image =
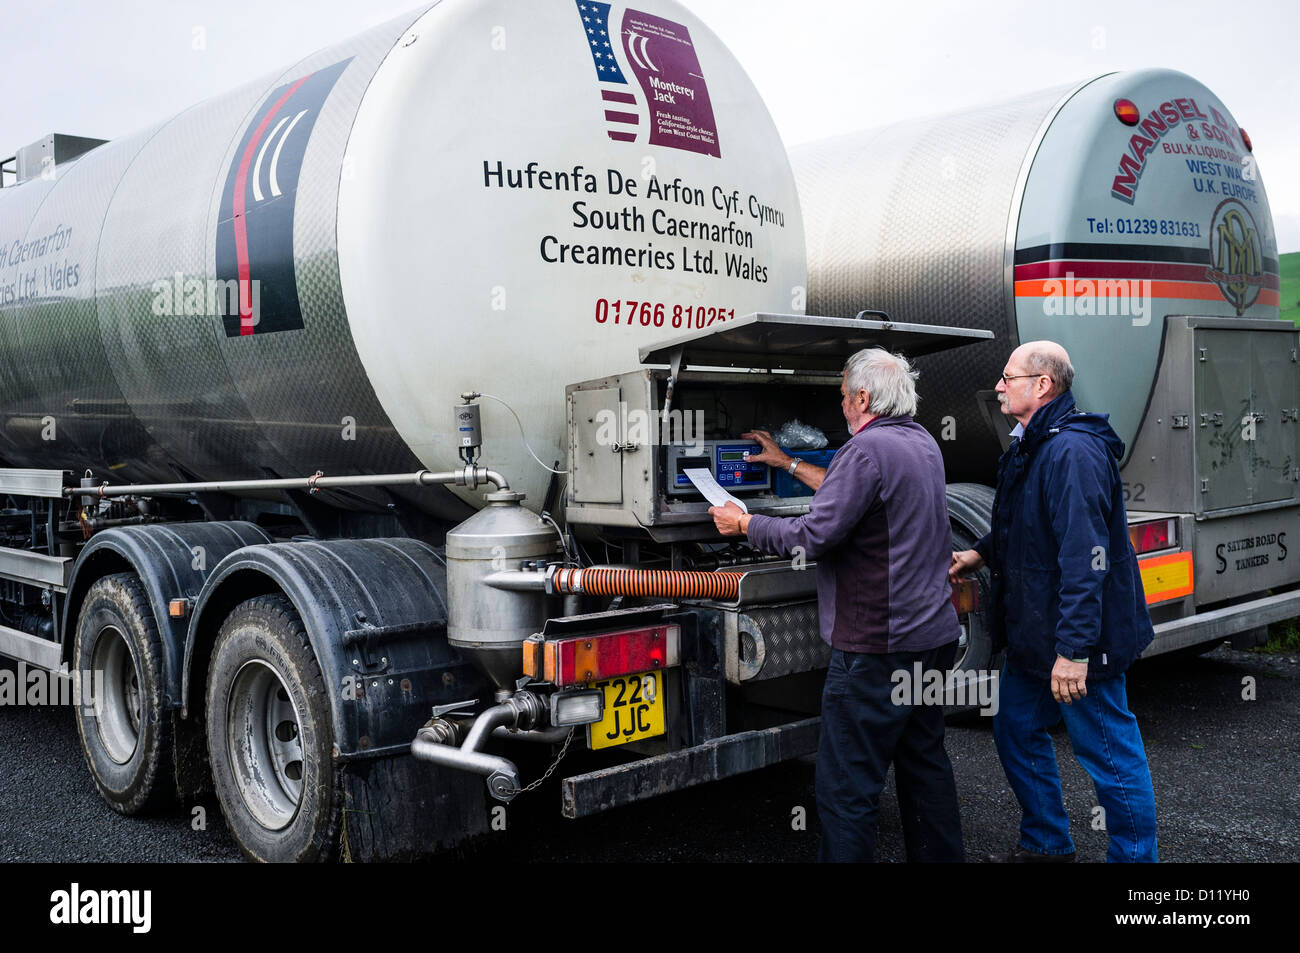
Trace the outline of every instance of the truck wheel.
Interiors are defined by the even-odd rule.
[[[213,652],[207,687],[207,734],[214,786],[229,829],[247,858],[263,862],[311,862],[333,859],[337,845],[342,801],[339,771],[332,757],[332,736],[328,699],[319,665],[308,642],[305,626],[290,602],[282,595],[265,595],[238,604],[222,625]]]
[[[980,570],[975,576],[978,587],[978,605],[975,611],[958,617],[962,628],[953,668],[954,672],[987,672],[993,660],[991,619],[991,584],[988,568]],[[975,539],[961,527],[954,524],[952,529],[954,550],[959,551],[973,548]],[[969,692],[964,704],[949,704],[945,713],[950,716],[964,715],[978,710],[979,706],[972,703]]]
[[[82,751],[96,787],[106,802],[119,813],[132,815],[166,807],[176,799],[172,762],[172,717],[164,706],[160,637],[145,589],[136,573],[120,573],[102,577],[90,587],[79,614],[74,643],[75,667],[83,682],[78,703],[88,691],[84,681],[89,672],[91,704],[77,706],[77,725]]]

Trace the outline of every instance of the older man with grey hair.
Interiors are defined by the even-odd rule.
[[[823,692],[816,789],[822,832],[822,861],[873,861],[879,797],[892,761],[908,860],[954,862],[963,859],[958,805],[952,769],[943,744],[943,708],[939,705],[913,704],[913,693],[896,692],[899,674],[912,679],[918,665],[923,673],[945,672],[952,666],[959,629],[947,576],[951,554],[943,462],[935,439],[911,418],[916,409],[915,373],[904,357],[874,347],[857,352],[846,362],[841,381],[842,408],[851,436],[825,469],[791,461],[764,432],[749,434],[760,442],[764,452],[749,459],[787,468],[815,490],[807,515],[784,519],[745,514],[733,504],[710,511],[721,534],[744,533],[758,550],[783,555],[799,553],[816,560],[820,631],[833,649]]]

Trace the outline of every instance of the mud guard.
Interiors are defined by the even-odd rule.
[[[70,659],[77,621],[86,592],[94,582],[105,574],[129,570],[136,573],[144,586],[162,640],[165,705],[169,708],[180,708],[182,703],[182,677],[189,616],[171,618],[167,606],[175,598],[197,599],[214,568],[231,553],[252,545],[269,542],[269,538],[258,526],[244,521],[159,524],[113,528],[97,533],[82,550],[73,571],[63,609],[60,629],[64,662]]]

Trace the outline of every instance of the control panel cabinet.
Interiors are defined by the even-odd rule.
[[[664,413],[670,372],[662,369],[644,369],[569,386],[566,391],[570,476],[566,499],[566,520],[571,524],[641,527],[694,527],[711,522],[708,505],[684,471],[705,468],[723,488],[745,502],[750,511],[782,516],[806,513],[810,497],[781,498],[774,493],[775,475],[767,465],[748,460],[761,446],[740,436],[752,428],[775,428],[792,417],[821,427],[834,447],[848,438],[838,401],[838,376],[686,371],[675,377],[671,404]]]

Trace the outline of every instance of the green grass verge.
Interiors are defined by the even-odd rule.
[[[1269,629],[1269,638],[1265,644],[1252,650],[1258,652],[1266,654],[1279,654],[1300,651],[1300,619],[1292,619],[1270,624]]]
[[[1279,255],[1280,277],[1280,317],[1300,325],[1300,251]]]

